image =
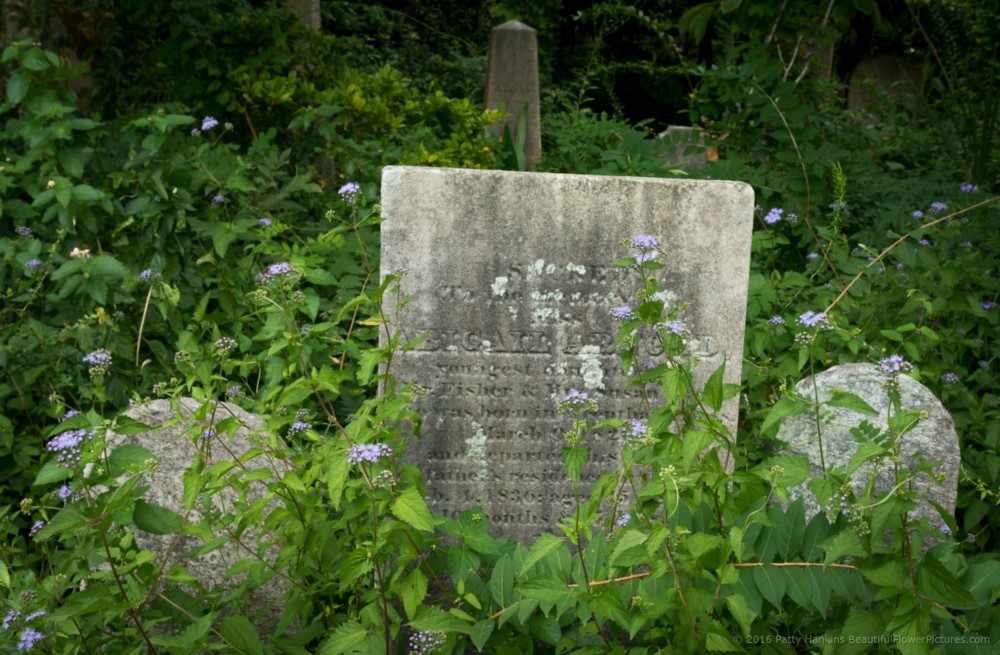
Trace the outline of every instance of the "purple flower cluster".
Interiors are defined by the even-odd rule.
[[[801,315],[798,319],[799,324],[805,327],[830,327],[830,323],[824,311],[819,313],[809,310]]]
[[[769,225],[772,225],[782,220],[782,214],[784,213],[784,209],[775,207],[770,209],[768,213],[764,218],[764,222]]]
[[[203,120],[201,127],[201,131],[207,131],[214,128],[218,125],[218,121],[214,117],[210,116],[206,116]]]
[[[914,220],[918,220],[922,218],[923,218],[924,214],[923,212],[919,210],[914,210],[911,215]]]
[[[72,488],[67,484],[63,484],[56,492],[57,497],[64,501],[69,500],[73,493]]]
[[[360,186],[354,182],[348,182],[338,189],[338,195],[343,199],[347,201],[353,201],[360,192]]]
[[[998,305],[992,301],[984,301],[979,304],[983,308],[981,309],[988,311],[994,309]]]
[[[220,194],[216,194],[211,201],[212,206],[217,206],[222,204],[227,200],[224,196]]]
[[[611,313],[614,319],[619,320],[627,320],[635,318],[635,315],[631,307],[627,306],[622,306],[612,309]]]
[[[958,383],[960,379],[956,373],[952,372],[946,372],[942,377],[946,384],[950,385]]]
[[[447,637],[444,632],[435,630],[416,632],[411,635],[408,643],[409,647],[409,653],[412,655],[429,655],[438,651],[445,646]]]
[[[147,268],[140,272],[138,276],[139,280],[144,281],[148,281],[154,276],[154,272],[151,268]]]
[[[106,374],[110,368],[112,361],[112,356],[106,349],[101,348],[85,356],[82,360],[85,363],[90,365],[89,373],[93,376],[97,376]]]
[[[65,468],[71,468],[80,462],[84,445],[92,439],[96,433],[95,429],[86,430],[82,428],[63,432],[49,441],[46,447],[51,452],[55,454],[57,462]]]
[[[15,228],[15,232],[20,236],[28,238],[32,237],[32,231],[29,227],[25,226],[19,226]]]
[[[901,373],[907,373],[912,371],[912,365],[904,359],[901,355],[896,354],[881,360],[878,365],[881,372],[888,376],[895,376]]]
[[[575,405],[584,405],[590,402],[590,397],[588,393],[575,390],[570,390],[564,397],[561,402],[564,404]]]
[[[357,444],[351,447],[348,452],[347,457],[348,462],[355,465],[365,462],[376,464],[382,459],[392,455],[392,450],[388,445],[380,443],[374,443],[372,444]]]
[[[234,399],[243,397],[245,394],[241,385],[237,384],[232,386],[227,389],[226,393],[226,397]]]
[[[772,325],[783,325],[786,323],[783,317],[775,315],[769,319],[768,323]]]
[[[963,193],[976,193],[980,191],[978,185],[967,183],[963,183],[960,188]]]
[[[37,268],[43,264],[42,260],[34,258],[25,263],[25,267],[29,273],[34,273]]]
[[[683,322],[676,320],[667,320],[659,325],[669,333],[683,337],[686,332],[686,327]]]
[[[628,513],[624,513],[616,522],[617,527],[625,527],[631,519],[631,515]]]
[[[271,284],[282,279],[294,276],[298,274],[297,270],[289,263],[283,262],[270,265],[257,275],[256,279],[258,284],[265,285]]]
[[[44,636],[41,632],[29,627],[24,630],[21,634],[17,644],[17,649],[22,652],[27,652],[33,649],[36,644],[44,638]]]
[[[274,221],[269,217],[261,217],[258,222],[260,227],[270,227]]]
[[[298,434],[303,432],[312,428],[311,424],[305,421],[297,420],[289,427],[288,431],[287,436],[291,437]]]
[[[947,209],[948,205],[942,202],[933,202],[930,207],[929,210],[931,214],[936,214],[941,212]]]
[[[806,255],[807,260],[814,260],[818,258],[819,258],[819,254],[815,252],[811,252]]]
[[[658,249],[660,244],[657,238],[652,235],[640,235],[635,236],[631,243],[631,247],[643,251],[649,251]]]
[[[645,438],[647,433],[646,423],[637,419],[631,419],[627,421],[625,429],[625,444],[632,447],[639,446]]]

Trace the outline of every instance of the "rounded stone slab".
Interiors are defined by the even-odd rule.
[[[944,473],[944,481],[940,484],[925,473],[915,473],[914,488],[921,496],[932,499],[953,515],[956,507],[958,478],[961,458],[958,438],[952,418],[937,397],[927,388],[909,376],[899,375],[899,390],[902,409],[925,411],[927,416],[902,437],[900,465],[914,471],[920,459],[939,462],[934,469],[939,475]],[[879,412],[878,416],[864,414],[848,408],[821,405],[821,415],[833,419],[820,422],[823,456],[827,466],[846,468],[859,445],[851,431],[865,420],[884,431],[888,424],[889,397],[883,386],[885,379],[877,366],[865,363],[839,365],[800,381],[795,388],[796,393],[810,399],[817,393],[821,402],[828,401],[836,390],[855,394]],[[809,457],[812,476],[819,477],[823,473],[815,415],[810,412],[783,419],[777,438],[788,444],[788,453]],[[807,518],[820,511],[814,496],[806,484],[789,490],[792,498],[803,497]],[[925,501],[919,501],[919,507],[911,513],[915,517],[927,517],[932,525],[941,524],[941,518],[937,510]],[[855,491],[859,492],[870,478],[872,467],[865,465],[856,470],[852,480]],[[876,489],[881,496],[894,486],[890,481],[891,471],[882,467],[876,482]]]
[[[150,427],[150,431],[126,435],[109,432],[106,439],[108,452],[123,443],[141,446],[154,454],[158,461],[157,470],[152,475],[146,474],[142,483],[149,487],[141,499],[185,516],[187,525],[203,520],[198,501],[190,511],[184,508],[184,474],[200,454],[205,456],[205,469],[224,460],[242,460],[241,466],[251,470],[265,467],[271,470],[272,479],[280,480],[282,475],[274,459],[262,455],[246,462],[244,455],[268,440],[263,419],[231,403],[204,403],[192,398],[180,398],[173,402],[160,398],[131,408],[125,415]],[[176,555],[202,546],[202,541],[196,537],[179,534],[155,535],[135,529],[137,546],[154,552],[164,572],[161,583],[172,564],[181,564],[208,589],[233,587],[234,579],[226,576],[229,569],[244,558],[256,558],[258,541],[263,535],[251,525],[237,538],[232,536],[233,525],[227,528],[216,520],[212,527],[214,536],[231,535],[230,539],[219,548],[199,556],[181,559]],[[291,588],[289,583],[280,573],[247,596],[243,610],[249,617],[264,612],[255,622],[263,637],[273,632],[282,614],[281,597]],[[240,509],[266,496],[266,483],[258,481],[249,484],[245,500],[230,486],[211,497],[213,512],[240,520]],[[279,504],[272,500],[265,513],[275,509]],[[209,427],[215,432],[208,438],[203,437]]]

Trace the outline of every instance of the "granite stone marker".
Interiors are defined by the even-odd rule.
[[[409,458],[422,469],[432,508],[449,516],[476,505],[484,506],[493,534],[529,541],[573,511],[573,493],[563,471],[560,450],[566,423],[557,413],[557,402],[573,389],[589,392],[598,401],[602,416],[645,419],[637,388],[629,387],[613,344],[619,327],[610,314],[612,308],[635,302],[635,278],[611,262],[631,254],[620,245],[640,234],[656,235],[666,256],[661,299],[668,305],[690,304],[682,316],[691,334],[687,350],[701,358],[694,375],[699,386],[725,361],[727,382],[740,382],[754,197],[750,187],[740,182],[608,177],[402,167],[387,167],[382,181],[382,274],[405,271],[400,288],[410,298],[392,327],[401,330],[405,341],[426,334],[428,339],[396,360],[391,371],[400,382],[415,381],[427,390],[416,406],[423,417],[422,437],[408,445]],[[609,431],[591,439],[591,466],[583,472],[586,483],[616,466],[621,453],[617,435]],[[734,435],[738,406],[733,398],[720,413]]]
[[[282,474],[273,458],[262,455],[249,459],[244,457],[252,448],[259,448],[266,439],[264,420],[231,403],[204,404],[192,398],[179,398],[174,408],[168,400],[158,399],[129,409],[125,415],[150,427],[150,431],[126,435],[109,432],[107,436],[108,453],[121,444],[138,445],[152,452],[159,462],[155,474],[145,474],[142,484],[149,487],[142,497],[144,501],[170,510],[186,518],[186,524],[196,523],[203,518],[198,503],[189,511],[184,508],[184,475],[200,452],[205,456],[205,468],[224,460],[240,461],[237,467],[251,470],[268,468],[273,479],[280,479]],[[251,526],[238,539],[232,538],[219,548],[199,556],[179,558],[180,554],[203,545],[198,538],[177,533],[158,535],[136,530],[136,544],[155,553],[165,572],[175,563],[181,564],[208,589],[233,587],[233,579],[226,576],[231,567],[245,558],[257,559],[256,547],[262,535]],[[237,609],[252,617],[260,613],[255,622],[263,637],[274,631],[282,614],[281,596],[291,588],[289,582],[277,573],[273,578],[244,597],[245,606]],[[212,496],[213,511],[239,520],[243,503],[238,492],[229,487]],[[245,504],[251,504],[267,495],[266,483],[258,481],[249,484]],[[212,528],[216,536],[231,535],[236,523],[227,526],[220,521]]]
[[[503,136],[504,128],[508,127],[513,138],[517,140],[518,127],[522,112],[527,112],[524,152],[527,171],[533,169],[541,155],[540,114],[537,37],[536,30],[513,19],[491,30],[485,97],[485,108],[496,109],[502,106],[508,115],[492,129],[499,136]]]
[[[794,390],[810,400],[816,391],[821,402],[829,399],[837,389],[855,394],[879,412],[879,416],[869,415],[844,407],[821,406],[821,412],[830,416],[820,424],[823,456],[821,461],[815,414],[811,413],[790,416],[782,421],[777,437],[788,445],[788,453],[809,457],[812,476],[819,477],[823,474],[822,461],[829,467],[847,467],[859,444],[850,430],[865,421],[884,431],[887,427],[889,400],[883,385],[885,377],[875,365],[863,363],[839,365],[800,381]],[[898,379],[902,409],[923,410],[928,414],[914,429],[902,436],[900,465],[915,471],[918,459],[941,462],[934,471],[945,478],[941,485],[925,473],[915,473],[914,489],[922,495],[932,499],[954,515],[961,458],[957,433],[949,413],[929,389],[907,375],[900,375]],[[821,510],[812,492],[805,484],[790,490],[793,497],[803,497],[807,518]],[[910,515],[915,518],[928,517],[932,526],[941,525],[941,516],[932,505],[922,502]],[[892,471],[883,465],[877,475],[875,488],[881,496],[894,486]],[[873,467],[865,464],[855,472],[852,482],[856,492],[860,491],[873,476]]]

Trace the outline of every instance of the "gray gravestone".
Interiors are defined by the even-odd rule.
[[[620,244],[640,234],[656,235],[666,256],[662,299],[669,305],[690,304],[683,316],[691,334],[687,350],[700,358],[694,377],[699,386],[725,361],[727,382],[740,382],[753,208],[753,189],[740,182],[651,179],[398,167],[383,170],[382,201],[382,273],[406,272],[400,287],[410,298],[391,327],[402,331],[404,342],[427,333],[428,339],[396,360],[391,371],[400,382],[415,381],[428,391],[416,404],[423,417],[422,438],[408,445],[409,458],[422,469],[432,508],[449,516],[474,505],[483,505],[494,534],[528,540],[551,528],[573,510],[573,491],[564,474],[560,452],[567,423],[557,413],[556,403],[574,388],[596,397],[603,417],[647,419],[637,388],[628,386],[613,343],[620,325],[609,314],[614,307],[635,302],[635,279],[611,262],[631,255]],[[617,465],[621,448],[613,433],[591,438],[592,465],[583,478],[588,482]],[[738,406],[732,398],[720,414],[734,435]]]
[[[859,445],[851,431],[865,420],[884,431],[888,424],[889,397],[882,385],[886,378],[875,365],[860,363],[839,365],[800,381],[795,388],[796,393],[812,400],[816,391],[821,402],[828,400],[835,391],[842,390],[855,394],[879,412],[879,416],[869,415],[844,407],[821,406],[821,416],[826,413],[828,418],[820,423],[823,457],[821,461],[815,413],[791,416],[783,420],[777,436],[788,445],[790,454],[804,455],[809,458],[812,476],[817,477],[823,475],[822,460],[829,467],[846,468]],[[915,471],[918,458],[941,463],[934,470],[945,478],[941,485],[924,473],[916,473],[914,489],[944,507],[950,514],[954,515],[961,458],[958,438],[950,414],[929,389],[907,375],[900,375],[898,379],[902,409],[923,410],[927,415],[914,429],[902,436],[900,465]],[[818,503],[806,484],[791,491],[794,498],[802,496],[808,518],[819,511]],[[880,496],[893,488],[893,473],[884,466],[877,472],[876,489]],[[935,508],[924,501],[912,514],[913,518],[928,517],[932,525],[941,525],[941,517]],[[858,493],[874,474],[872,466],[864,465],[852,477],[854,490]]]
[[[513,138],[517,141],[518,127],[522,112],[527,112],[524,151],[527,170],[533,170],[541,154],[539,85],[538,70],[537,37],[536,30],[513,19],[493,29],[491,33],[485,96],[485,108],[496,109],[502,106],[508,115],[492,129],[499,136],[503,136],[504,128],[508,127]]]
[[[150,450],[158,460],[157,471],[151,476],[146,474],[142,484],[150,486],[141,499],[171,510],[186,518],[185,525],[191,525],[203,519],[199,501],[190,511],[184,508],[184,475],[200,453],[205,457],[205,468],[226,460],[237,462],[236,470],[270,469],[270,479],[282,479],[274,459],[262,454],[252,458],[243,457],[253,448],[267,448],[264,420],[231,403],[206,404],[192,398],[179,398],[174,408],[168,400],[158,399],[129,409],[125,415],[150,427],[151,431],[127,435],[108,432],[107,447],[109,452],[121,444],[134,444]],[[136,542],[139,547],[154,552],[163,568],[163,581],[172,564],[181,564],[208,589],[233,587],[233,579],[226,575],[232,566],[246,558],[270,560],[271,565],[277,549],[271,548],[264,553],[257,553],[263,535],[251,525],[238,539],[233,536],[237,521],[243,518],[241,509],[267,495],[265,481],[249,483],[245,501],[231,487],[212,495],[213,511],[220,513],[222,519],[213,523],[212,530],[215,536],[232,536],[222,547],[200,556],[180,559],[177,555],[203,545],[200,539],[179,533],[158,535],[136,530]],[[245,599],[245,607],[235,608],[251,617],[263,611],[255,622],[263,637],[273,632],[282,614],[281,596],[290,589],[289,581],[278,574],[250,593]],[[206,438],[202,436],[211,426],[215,434]],[[277,508],[276,502],[264,512]]]

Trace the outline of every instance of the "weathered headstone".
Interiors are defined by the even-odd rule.
[[[522,112],[526,112],[524,151],[527,170],[533,170],[541,154],[537,34],[534,29],[513,19],[493,29],[491,33],[485,96],[485,108],[496,109],[502,106],[508,115],[492,129],[498,136],[502,136],[506,126],[516,142],[518,135],[518,127]]]
[[[839,365],[800,381],[796,386],[796,392],[810,399],[817,393],[821,402],[829,400],[835,391],[842,390],[855,394],[879,412],[879,416],[867,415],[849,408],[821,405],[821,415],[828,416],[819,425],[821,440],[817,438],[816,417],[814,413],[794,415],[783,420],[777,438],[788,444],[788,453],[808,456],[813,478],[823,475],[822,461],[829,467],[846,468],[859,445],[851,431],[866,420],[875,427],[885,430],[888,424],[889,398],[883,384],[886,378],[875,365],[859,363]],[[922,495],[935,501],[953,515],[956,507],[958,477],[961,460],[958,438],[950,414],[929,389],[907,375],[900,375],[898,379],[901,405],[904,409],[923,410],[928,416],[902,438],[900,466],[914,472],[919,459],[941,462],[934,472],[945,477],[941,485],[925,473],[915,473],[914,489]],[[790,491],[794,497],[802,497],[808,518],[821,510],[811,490],[805,484]],[[875,488],[880,497],[894,487],[892,467],[883,466],[878,470]],[[935,508],[923,501],[912,513],[913,518],[928,517],[932,525],[941,525],[941,517]],[[871,465],[862,465],[851,480],[858,493],[874,474]]]
[[[173,408],[169,400],[159,399],[133,407],[125,415],[150,427],[151,431],[125,435],[111,433],[107,435],[108,452],[123,444],[134,444],[147,449],[159,460],[155,474],[146,474],[143,483],[149,487],[141,499],[147,502],[170,510],[186,518],[186,524],[194,524],[202,519],[199,502],[190,511],[184,508],[184,475],[200,453],[205,459],[205,468],[225,460],[237,462],[237,469],[269,469],[273,480],[282,477],[274,460],[263,455],[249,459],[244,456],[253,448],[259,448],[267,439],[262,418],[230,403],[205,404],[192,398],[179,398]],[[261,533],[250,526],[238,539],[231,538],[219,548],[203,555],[180,559],[177,555],[202,546],[201,539],[176,533],[159,535],[136,530],[136,544],[156,554],[165,575],[173,563],[181,564],[208,589],[231,587],[246,576],[226,577],[230,567],[245,559],[273,558],[275,549],[263,554],[256,552]],[[277,574],[265,584],[253,590],[245,599],[245,608],[236,608],[251,616],[263,612],[255,622],[263,637],[274,631],[282,614],[281,596],[291,587],[288,580]],[[245,501],[231,487],[212,495],[213,510],[225,517],[240,519],[241,509],[265,496],[267,491],[264,481],[249,483]],[[218,520],[213,526],[214,536],[233,535],[237,522],[226,525]]]
[[[725,361],[727,382],[740,382],[754,192],[740,182],[609,177],[398,167],[382,171],[382,274],[406,272],[400,288],[411,298],[390,328],[401,330],[405,341],[427,333],[428,339],[396,360],[391,371],[401,382],[417,381],[427,392],[416,404],[424,419],[421,438],[408,445],[409,458],[422,469],[432,508],[447,515],[482,504],[494,534],[528,541],[573,512],[573,491],[565,476],[560,453],[566,423],[557,413],[557,403],[572,389],[586,391],[597,399],[603,416],[646,419],[637,387],[629,387],[613,344],[619,327],[609,312],[617,306],[635,303],[635,275],[610,263],[631,254],[620,246],[641,233],[658,237],[666,259],[663,300],[674,307],[689,303],[683,318],[690,331],[689,352],[700,357],[694,376],[699,386]],[[591,439],[592,464],[583,477],[588,482],[617,465],[621,448],[613,433]],[[738,406],[733,398],[720,414],[734,435]]]

